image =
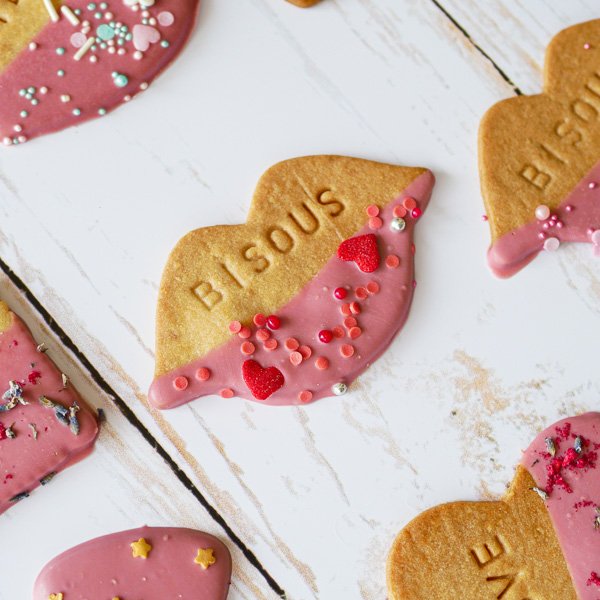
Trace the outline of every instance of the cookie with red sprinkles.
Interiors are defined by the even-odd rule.
[[[435,180],[427,169],[398,166],[342,156],[310,156],[283,161],[268,169],[257,184],[246,223],[196,229],[180,240],[167,261],[159,291],[156,334],[156,371],[148,398],[153,406],[165,410],[205,395],[237,396],[269,405],[307,404],[323,397],[343,394],[354,379],[383,353],[406,320],[415,288],[413,235],[415,227],[427,205]]]
[[[562,600],[598,600],[600,593],[600,480],[598,468],[598,453],[600,449],[600,413],[593,412],[561,420],[539,434],[524,453],[510,487],[501,500],[493,502],[458,502],[437,506],[419,515],[399,533],[388,556],[387,567],[388,597],[392,600],[419,600],[423,598],[479,600],[483,598],[556,598]]]

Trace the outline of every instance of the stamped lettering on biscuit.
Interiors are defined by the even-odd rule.
[[[487,566],[494,560],[507,553],[507,551],[499,537],[496,534],[490,542],[487,542],[471,550],[471,553],[480,569]]]

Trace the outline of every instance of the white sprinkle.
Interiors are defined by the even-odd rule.
[[[15,132],[19,133],[20,132],[22,131],[22,126],[18,124],[16,124],[13,128]]]
[[[46,94],[48,92],[48,88],[46,86],[42,86],[39,91],[40,91],[41,94]]]
[[[80,48],[74,56],[74,60],[79,61],[89,50],[95,43],[95,38],[93,37],[89,37],[91,38],[88,38],[84,45]]]
[[[126,102],[129,102],[131,100],[131,96],[130,95],[126,95],[123,100]]]
[[[108,49],[108,53],[110,54],[114,54],[116,51],[115,47],[114,46],[110,46]]]
[[[150,18],[149,21],[149,25],[155,26],[157,23],[156,19],[154,18]]]
[[[29,49],[32,51],[36,50],[38,46],[37,45],[35,42],[31,42],[29,45]]]
[[[4,137],[2,141],[5,146],[10,146],[12,144],[12,140],[8,137]]]
[[[126,52],[127,51],[123,48],[120,48],[117,52],[118,55],[124,55]]]
[[[54,22],[58,22],[60,17],[55,8],[52,2],[52,0],[43,0],[43,2],[49,14],[52,21]]]
[[[113,13],[109,12],[108,12],[104,14],[105,18],[105,19],[109,20],[113,19]]]
[[[554,251],[558,249],[560,245],[560,241],[556,238],[551,237],[547,239],[546,240],[543,246],[545,250],[550,251]]]
[[[96,63],[97,61],[98,60],[96,55],[91,55],[89,59],[90,62],[92,63]]]
[[[64,5],[60,8],[62,13],[72,25],[76,26],[80,24],[80,20],[79,19],[68,6]]]
[[[134,59],[139,60],[141,60],[143,57],[143,53],[140,51],[135,51],[133,55]]]
[[[144,90],[148,89],[149,85],[147,82],[144,82],[140,84],[140,89],[143,90]]]
[[[69,102],[71,99],[71,97],[67,94],[62,94],[61,97],[60,96],[62,102],[65,103]]]

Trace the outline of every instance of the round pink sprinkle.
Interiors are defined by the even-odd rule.
[[[258,329],[256,332],[256,336],[257,340],[264,342],[270,338],[271,334],[270,330],[264,329]]]
[[[399,259],[396,255],[389,255],[386,259],[386,266],[389,268],[397,268],[399,265],[400,260]]]
[[[422,211],[419,207],[415,208],[411,211],[411,216],[415,219],[419,218],[422,214]]]
[[[220,394],[222,398],[231,398],[235,395],[234,394],[233,390],[229,388],[225,388],[220,391]]]
[[[585,50],[589,50],[590,49],[590,45],[589,43],[585,43],[583,47]]]
[[[560,241],[557,238],[551,237],[547,239],[546,239],[543,246],[545,250],[550,251],[554,251],[558,249],[560,245]]]
[[[174,23],[175,19],[174,15],[170,12],[168,11],[164,11],[160,13],[159,13],[157,17],[158,23],[163,26],[167,27],[172,25]]]
[[[543,221],[544,221],[549,218],[550,214],[550,209],[545,205],[539,205],[535,210],[535,216],[538,220]]]
[[[380,217],[374,216],[376,217],[371,217],[369,220],[369,227],[372,229],[378,229],[382,227],[383,223]]]
[[[209,369],[202,367],[196,371],[196,378],[200,381],[207,381],[210,377],[211,373],[210,373]]]
[[[558,221],[556,223],[556,227],[558,228],[562,228],[564,224],[562,223],[564,222]]]
[[[355,350],[353,346],[349,344],[345,344],[341,346],[340,352],[342,356],[347,358],[352,356],[353,355]]]
[[[598,229],[593,232],[591,236],[592,241],[595,245],[600,246],[600,229]]]
[[[378,283],[372,281],[367,284],[367,290],[369,294],[376,294],[380,291],[380,287]]]
[[[567,205],[565,208],[566,212],[571,212],[573,209],[574,208],[570,205]]]
[[[375,205],[371,205],[367,207],[366,212],[369,217],[377,217],[379,214],[379,208]]]
[[[554,220],[550,220],[548,223],[550,227],[554,227],[556,223]]]
[[[417,284],[416,280],[413,280],[413,288],[416,288]]]
[[[356,288],[355,293],[356,297],[360,300],[364,300],[368,295],[368,293],[367,288],[363,287],[364,286],[360,286]]]
[[[306,360],[310,358],[312,354],[312,350],[309,346],[303,345],[298,348],[298,349],[304,360]]]
[[[299,397],[300,401],[304,403],[308,402],[312,399],[313,395],[311,391],[308,390],[304,390],[299,393]]]
[[[488,221],[488,219],[487,215],[482,215],[481,220],[485,222],[486,221]]]
[[[267,351],[271,351],[275,350],[278,346],[278,342],[275,339],[271,338],[264,343],[264,347]]]
[[[241,352],[246,355],[250,355],[254,353],[255,351],[255,345],[251,342],[244,342],[241,346]]]
[[[289,359],[292,364],[296,366],[300,365],[302,363],[303,359],[302,355],[299,351],[294,351],[289,355]]]
[[[285,349],[293,351],[297,350],[300,344],[299,343],[295,338],[288,338],[285,342]]]
[[[320,370],[326,370],[329,366],[329,362],[327,358],[322,356],[321,356],[317,358],[315,362],[315,366]]]
[[[263,327],[267,324],[267,320],[264,314],[259,313],[254,316],[253,320],[254,324],[258,327]]]
[[[408,210],[413,210],[417,205],[416,200],[411,197],[407,197],[403,202],[403,206]]]
[[[336,326],[331,329],[334,338],[339,339],[343,338],[345,335],[345,330],[342,328],[344,327]]]
[[[549,229],[550,226],[548,222],[547,222],[545,223],[544,223],[543,227],[545,230]]]
[[[352,302],[350,305],[350,309],[352,314],[360,314],[361,310],[360,304],[357,302]]]
[[[592,228],[588,228],[587,231],[588,234],[591,235],[595,232],[594,231]]]
[[[344,320],[344,326],[349,329],[356,326],[357,324],[357,320],[353,317],[346,317]]]
[[[591,189],[595,189],[597,184],[594,182],[590,182],[589,184],[589,188]]]
[[[394,207],[393,213],[394,217],[398,218],[402,218],[406,216],[407,212],[407,209],[402,205],[396,205],[398,206]]]
[[[186,389],[188,387],[188,383],[189,383],[187,378],[183,376],[179,376],[174,379],[173,384],[174,388],[181,391]]]
[[[242,327],[241,323],[238,321],[232,321],[229,325],[228,327],[230,332],[236,334],[234,333],[239,333]]]
[[[351,315],[352,314],[351,311],[350,304],[348,303],[344,303],[340,308],[342,315],[347,316]]]
[[[251,336],[252,332],[252,330],[247,326],[242,326],[241,330],[238,333],[239,337],[243,339],[247,339]]]
[[[545,239],[546,235],[546,233],[544,232],[540,232],[538,235],[539,238],[541,239]]]
[[[76,32],[71,35],[70,40],[71,43],[73,47],[77,48],[81,48],[85,43],[87,39],[86,35],[81,32]]]
[[[348,333],[350,338],[355,339],[361,336],[362,332],[362,330],[358,327],[352,327],[349,331]]]

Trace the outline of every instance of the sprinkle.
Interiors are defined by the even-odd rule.
[[[373,281],[368,283],[366,287],[369,294],[373,294],[373,295],[378,293],[380,289],[380,285]]]
[[[383,224],[383,223],[382,219],[376,216],[375,217],[371,217],[369,220],[369,227],[376,230],[381,228]]]
[[[51,472],[45,476],[40,480],[40,484],[43,486],[47,485],[52,479],[56,476],[57,472]]]
[[[407,197],[403,202],[403,206],[409,211],[413,210],[417,205],[417,204],[414,198],[410,197]]]
[[[600,229],[596,229],[591,235],[591,239],[593,243],[597,246],[599,246],[600,244]]]
[[[568,205],[565,207],[565,211],[567,212],[571,212],[573,209],[574,208],[570,205]]]
[[[556,447],[552,438],[550,437],[546,437],[545,440],[546,447],[549,454],[553,457],[556,455]]]
[[[58,22],[60,17],[59,16],[52,2],[52,0],[43,0],[44,5],[50,16],[50,17],[53,22]]]
[[[280,325],[280,321],[279,318],[274,315],[270,315],[267,319],[267,325],[271,330],[275,330],[279,329]]]
[[[343,338],[345,335],[345,331],[342,327],[338,326],[332,327],[332,331],[334,338],[339,339]]]
[[[421,209],[417,207],[412,210],[411,213],[412,218],[416,219],[420,217],[422,215],[422,211]]]
[[[345,299],[347,295],[347,293],[346,289],[342,287],[339,287],[335,289],[334,294],[335,298],[341,300]]]
[[[166,11],[164,11],[158,14],[158,23],[163,26],[166,27],[170,26],[174,23],[175,19],[174,15],[170,12]]]
[[[34,440],[37,440],[38,434],[36,427],[37,426],[33,423],[29,423],[29,427],[32,429],[32,433]]]
[[[130,545],[133,551],[133,557],[140,557],[146,559],[150,550],[152,549],[152,546],[146,542],[144,538],[141,538],[136,542],[131,543]]]
[[[597,185],[595,182],[590,182],[588,187],[590,188],[588,189],[595,189]]]
[[[72,112],[74,116],[80,116],[81,114],[81,110],[78,108],[74,108]]]
[[[90,49],[94,44],[95,40],[95,38],[93,37],[89,37],[85,43],[81,47],[74,56],[74,60],[79,61]]]
[[[312,399],[313,395],[311,391],[307,390],[305,390],[300,392],[298,398],[299,396],[300,401],[304,403],[308,402]]]
[[[310,358],[312,354],[312,350],[309,346],[305,345],[301,345],[298,349],[304,360],[306,360]]]
[[[267,324],[267,320],[264,314],[259,313],[254,316],[253,321],[256,326],[259,327],[263,328]]]
[[[127,76],[124,75],[117,72],[113,72],[112,75],[114,83],[117,87],[124,87],[128,84],[129,80],[128,80]]]
[[[558,249],[560,245],[560,241],[556,238],[552,237],[546,239],[543,246],[544,250],[550,251],[554,251]]]
[[[195,375],[197,380],[202,381],[207,381],[210,377],[211,373],[210,373],[209,369],[205,368],[206,367],[202,367],[197,370]]]
[[[264,342],[270,338],[271,334],[269,330],[265,329],[258,329],[255,334],[257,339],[258,340]]]
[[[333,332],[328,330],[321,330],[318,334],[318,339],[323,343],[327,344],[331,342],[334,336]]]
[[[188,379],[183,376],[179,376],[174,379],[173,384],[174,388],[181,391],[182,390],[186,389],[188,386]]]
[[[72,405],[69,409],[69,425],[71,430],[74,435],[79,435],[80,427],[76,416],[80,409],[80,408],[75,400]]]
[[[355,339],[361,336],[362,332],[362,330],[358,327],[353,327],[349,330],[348,334],[351,339]]]
[[[295,338],[288,338],[285,342],[285,347],[287,350],[294,351],[298,348],[300,344],[299,343]]]
[[[350,309],[352,314],[360,314],[361,310],[360,304],[357,302],[352,302],[350,305]]]
[[[289,359],[292,364],[296,366],[300,365],[303,362],[303,358],[301,353],[297,351],[294,351],[289,355]]]
[[[228,326],[229,331],[234,334],[239,333],[242,327],[241,323],[238,321],[232,321]]]
[[[66,73],[65,72],[63,69],[61,69],[57,71],[57,75],[61,77],[65,76]]]
[[[344,303],[340,308],[342,315],[347,316],[351,315],[351,311],[350,304],[348,303]]]
[[[589,43],[585,43],[583,46],[583,47],[585,50],[589,50],[590,49],[590,45]]]
[[[347,390],[347,388],[346,384],[340,382],[333,385],[332,388],[334,395],[339,396],[345,394]]]
[[[547,500],[549,497],[549,495],[543,490],[537,487],[533,487],[531,491],[535,491],[543,500]]]
[[[326,370],[329,366],[329,361],[326,357],[320,356],[316,359],[315,364],[316,368],[320,370]]]
[[[63,103],[67,103],[67,102],[71,101],[71,99],[70,95],[66,94],[62,94],[60,97],[60,98]]]
[[[116,34],[115,30],[110,25],[106,24],[101,24],[96,31],[97,35],[101,40],[106,41],[112,40]]]
[[[76,26],[80,24],[80,20],[79,19],[68,6],[64,5],[61,8],[61,12],[67,19],[72,25]]]
[[[254,353],[255,351],[255,345],[251,342],[244,342],[241,346],[241,352],[246,355],[250,355]]]
[[[369,205],[366,210],[366,214],[370,217],[377,217],[379,214],[379,208],[375,205]]]
[[[220,391],[220,396],[223,398],[231,398],[235,395],[234,394],[233,390],[229,388],[225,388]]]
[[[539,205],[535,210],[535,216],[538,220],[543,221],[547,220],[549,218],[550,214],[550,209],[545,205]]]
[[[278,343],[277,340],[270,338],[272,339],[268,339],[264,344],[264,348],[268,351],[272,351],[274,350],[278,347]]]
[[[352,356],[353,356],[355,350],[353,346],[349,344],[345,344],[341,346],[340,353],[341,353],[343,357],[348,358]]]
[[[355,293],[356,297],[360,300],[364,300],[368,296],[368,292],[366,288],[362,286],[360,286],[356,288]]]
[[[251,336],[252,332],[251,328],[247,326],[242,326],[240,331],[238,332],[238,336],[243,339],[247,339]]]
[[[390,228],[394,231],[396,232],[400,232],[404,230],[406,226],[406,222],[401,218],[393,218],[390,224]]]
[[[68,386],[70,379],[65,373],[61,373],[62,385],[62,390],[66,389]]]
[[[344,326],[349,329],[356,326],[357,322],[355,318],[350,316],[344,319]]]
[[[481,216],[481,220],[484,222],[488,221],[488,216],[484,214],[484,215]]]
[[[29,45],[29,50],[33,51],[37,49],[37,44],[35,42],[31,42]]]
[[[386,259],[386,266],[389,268],[397,268],[399,265],[400,260],[399,260],[398,256],[394,255],[389,255]]]
[[[406,208],[402,205],[398,205],[394,208],[393,212],[393,216],[397,218],[402,218],[406,216],[407,212]]]
[[[201,565],[203,569],[207,569],[217,561],[213,554],[213,549],[198,549],[198,554],[194,561],[196,563]]]

